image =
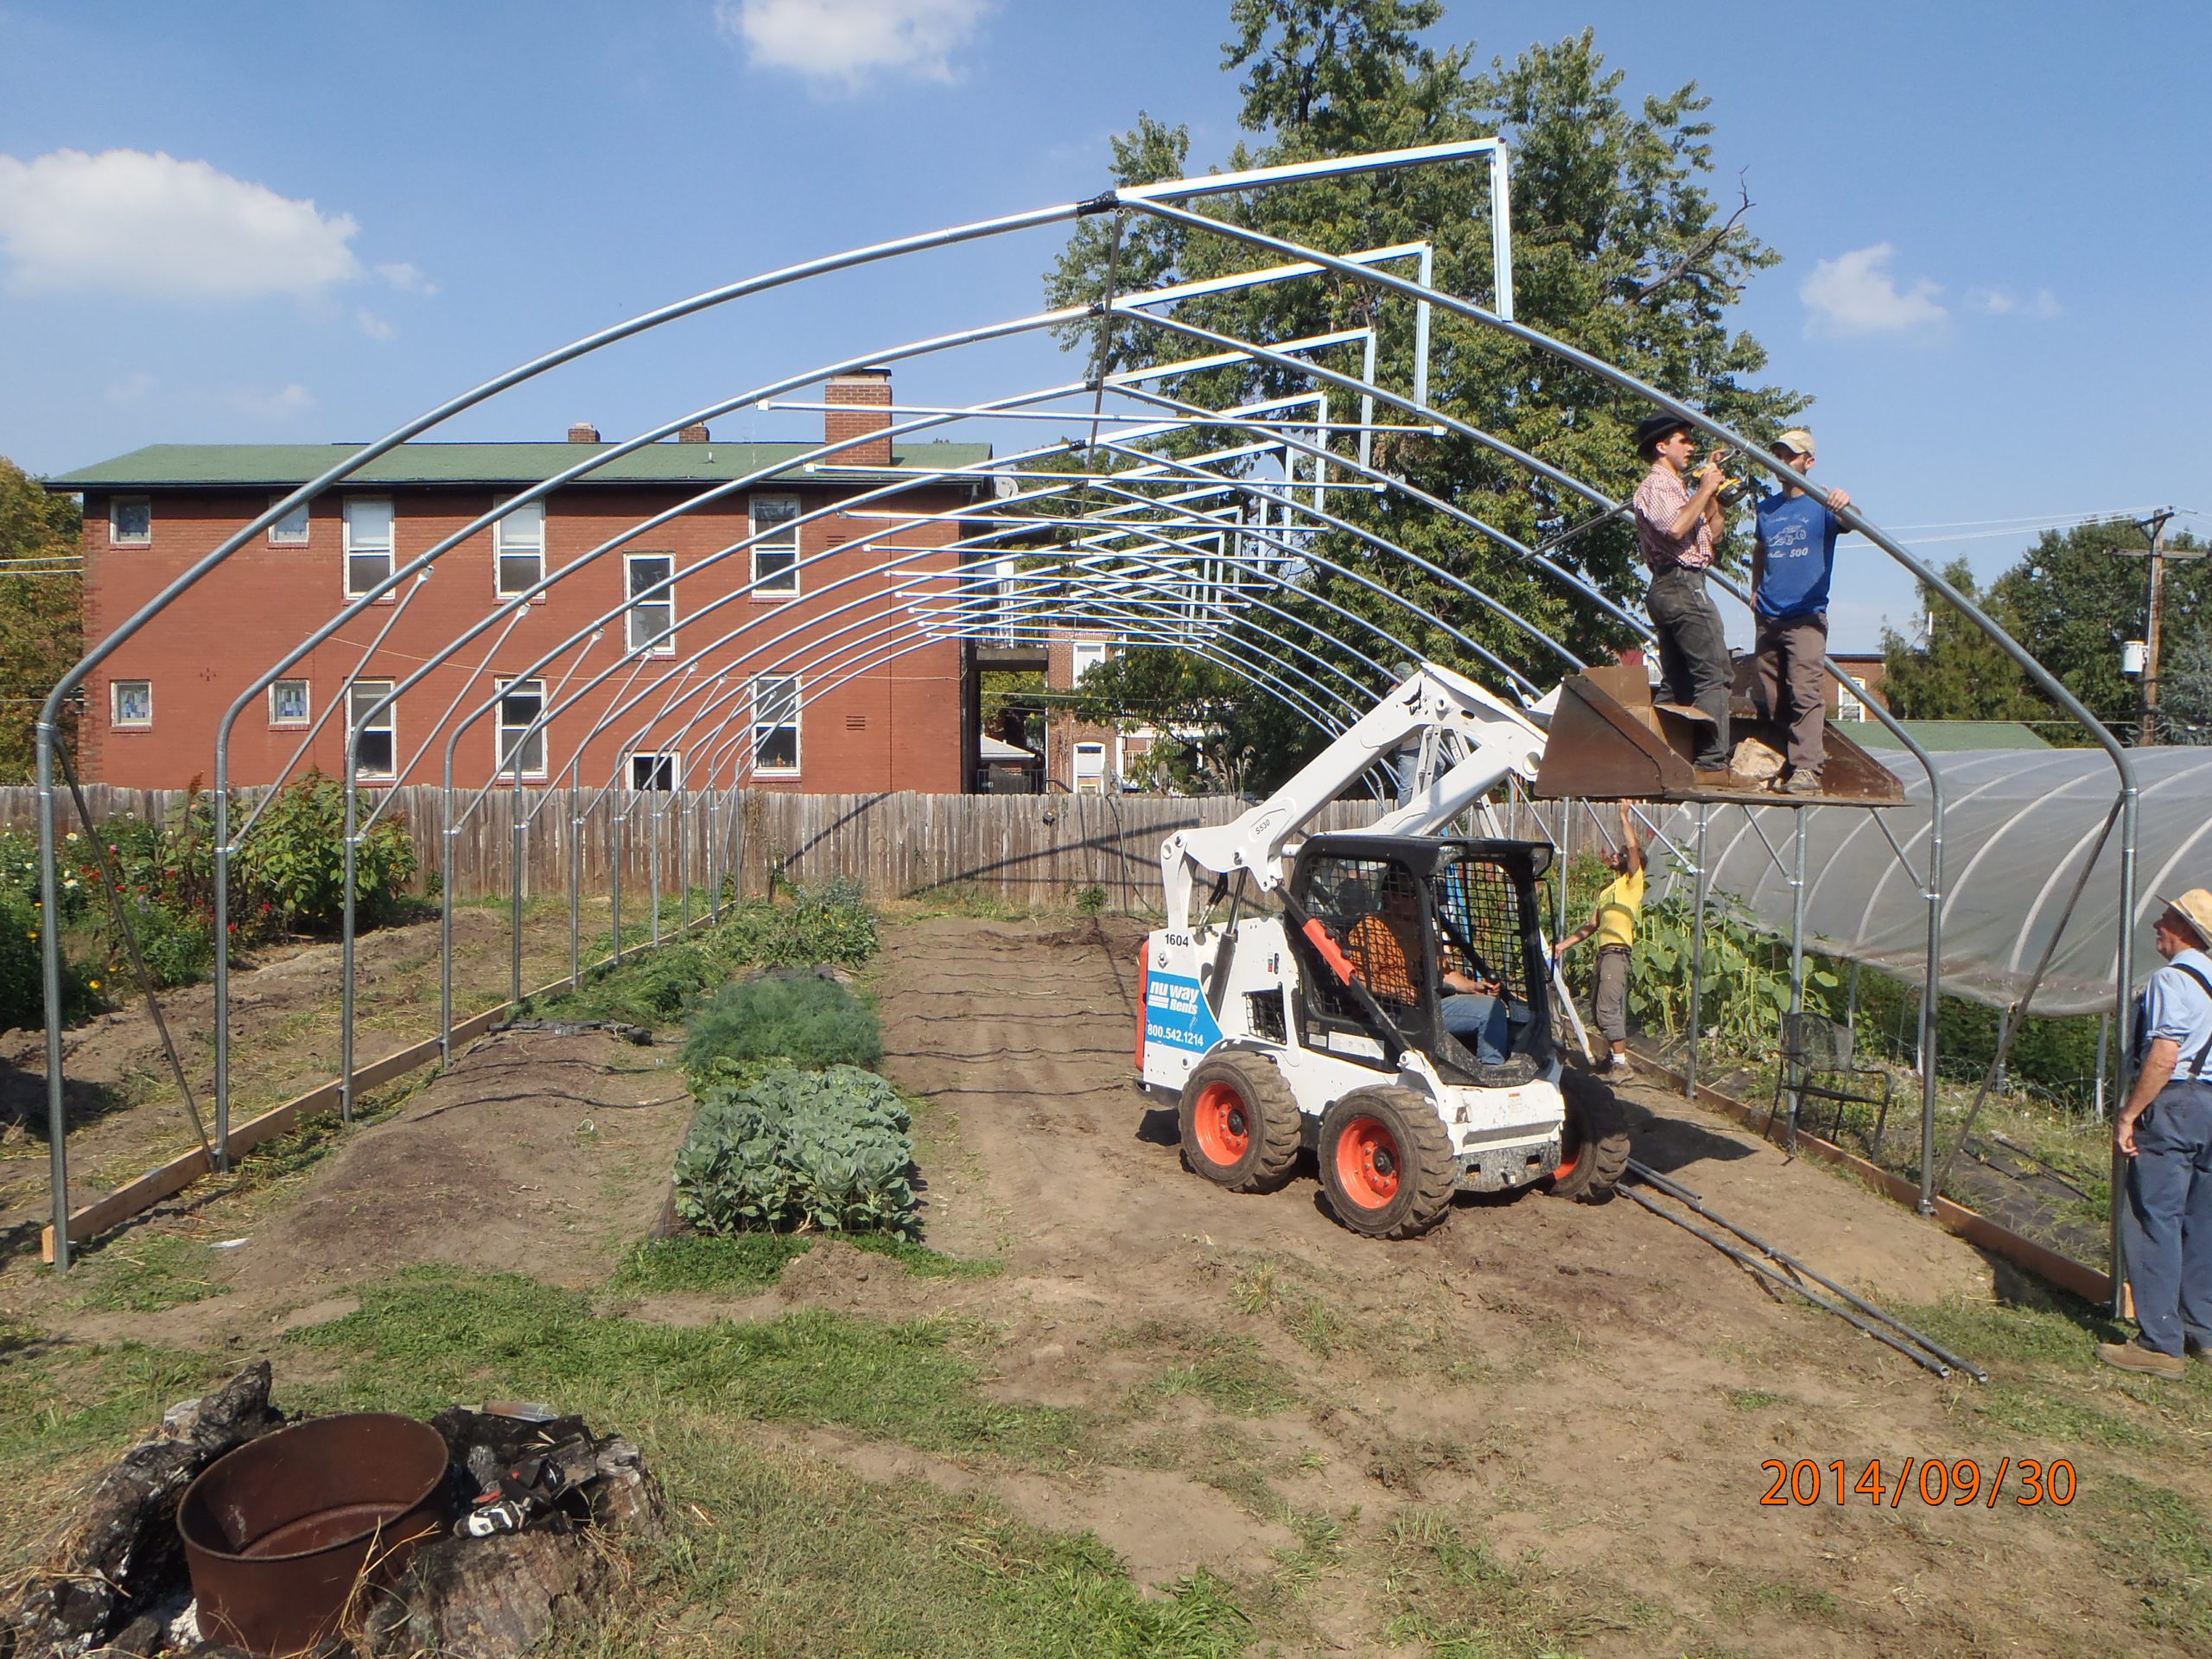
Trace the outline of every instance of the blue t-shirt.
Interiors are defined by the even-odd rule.
[[[1821,501],[1807,493],[1791,496],[1777,493],[1763,498],[1757,510],[1758,532],[1764,545],[1764,575],[1755,597],[1757,611],[1763,616],[1779,618],[1823,612],[1827,607],[1840,522]]]

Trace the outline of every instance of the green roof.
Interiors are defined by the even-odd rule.
[[[2025,723],[2007,721],[1907,720],[1898,722],[1923,748],[1932,753],[1985,750],[2038,750],[2056,747]],[[1880,722],[1872,719],[1847,725],[1848,734],[1865,748],[1903,752],[1904,745]]]
[[[135,488],[296,487],[345,461],[360,444],[158,444],[42,481],[55,492]],[[347,478],[347,484],[523,486],[540,482],[613,445],[561,442],[487,443],[410,442],[381,455]],[[576,480],[576,484],[720,484],[773,467],[793,481],[808,478],[797,460],[818,446],[810,443],[679,442],[663,441],[639,448]],[[942,469],[974,466],[991,458],[986,443],[926,442],[893,452],[895,467]],[[848,467],[830,475],[843,479],[885,475]]]

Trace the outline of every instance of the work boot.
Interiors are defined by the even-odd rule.
[[[1628,1056],[1624,1054],[1618,1054],[1611,1057],[1605,1070],[1605,1076],[1615,1081],[1632,1081],[1637,1074]]]
[[[2184,1351],[2187,1355],[2201,1362],[2212,1364],[2212,1343],[2189,1334],[2184,1340]]]
[[[1818,795],[1822,788],[1818,771],[1802,768],[1793,769],[1783,786],[1783,792],[1792,796],[1803,797]]]
[[[2099,1357],[2103,1363],[2128,1372],[2170,1379],[2179,1379],[2185,1375],[2184,1361],[2180,1356],[2165,1354],[2132,1341],[2099,1344]]]

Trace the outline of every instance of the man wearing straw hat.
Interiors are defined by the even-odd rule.
[[[2114,1145],[2129,1160],[2120,1223],[2126,1263],[2140,1333],[2133,1342],[2101,1344],[2100,1357],[2120,1369],[2165,1378],[2183,1376],[2185,1353],[2212,1358],[2212,890],[2196,888],[2169,900],[2153,925],[2157,948],[2168,964],[2152,976],[2139,1004],[2135,1037],[2137,1071],[2133,1084],[2115,1122]]]

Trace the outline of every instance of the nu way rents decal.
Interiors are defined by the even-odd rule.
[[[1146,1021],[1146,1041],[1198,1052],[1208,1052],[1222,1040],[1223,1034],[1205,999],[1196,980],[1166,975],[1155,969],[1147,976]]]

